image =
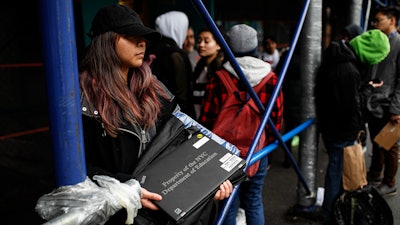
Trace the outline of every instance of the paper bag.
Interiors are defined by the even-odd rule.
[[[344,190],[356,190],[364,187],[368,183],[366,177],[367,172],[366,171],[366,167],[364,155],[362,148],[360,134],[357,143],[353,145],[345,147],[343,150],[343,164],[342,181]]]
[[[400,124],[393,124],[390,122],[388,122],[382,130],[375,136],[374,141],[376,143],[383,148],[387,150],[389,150],[400,138]]]

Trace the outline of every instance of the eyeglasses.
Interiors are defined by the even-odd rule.
[[[376,19],[372,20],[372,24],[377,24],[386,19],[387,18],[381,18],[383,17],[379,18],[374,18]]]

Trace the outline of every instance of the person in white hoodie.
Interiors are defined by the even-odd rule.
[[[157,17],[155,23],[155,30],[162,34],[162,38],[160,42],[154,43],[149,47],[148,54],[154,54],[155,58],[151,65],[152,70],[159,80],[164,83],[171,92],[175,95],[175,99],[181,108],[182,111],[192,117],[194,114],[194,107],[192,99],[191,77],[192,67],[188,55],[183,51],[182,47],[185,40],[189,24],[188,16],[184,13],[179,11],[169,11]]]
[[[266,106],[270,99],[278,80],[276,74],[272,72],[271,65],[256,57],[256,51],[258,43],[257,38],[257,31],[253,28],[244,24],[239,24],[230,28],[226,34],[227,38],[227,42],[244,74],[251,85],[253,87],[260,83],[267,75],[271,76],[266,83],[257,94],[261,102]],[[262,198],[262,188],[268,165],[268,158],[265,157],[259,160],[258,168],[250,175],[248,173],[249,179],[242,183],[240,187],[239,193],[234,200],[224,221],[225,225],[235,225],[240,199],[240,205],[245,211],[247,225],[259,225],[265,223],[264,212]],[[200,123],[212,130],[215,122],[223,105],[227,98],[227,90],[217,74],[213,74],[206,88],[205,98],[203,102],[200,118]],[[283,118],[283,96],[280,90],[279,92],[270,115],[270,117],[278,131],[281,129]],[[235,86],[241,91],[246,90],[245,86],[229,62],[226,62],[223,66],[223,70],[227,71]],[[265,130],[266,134],[266,144],[273,142],[275,138],[272,130],[267,126]],[[218,70],[216,73],[223,72]]]

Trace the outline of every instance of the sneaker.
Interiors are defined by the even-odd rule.
[[[239,225],[246,225],[246,220],[245,213],[244,209],[240,208],[239,207],[238,213],[236,217],[236,224]]]
[[[380,195],[384,197],[388,196],[392,196],[397,194],[397,190],[395,186],[391,187],[389,185],[385,184],[382,184],[378,186],[377,190]]]

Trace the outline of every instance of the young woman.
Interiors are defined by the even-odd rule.
[[[173,97],[165,87],[153,76],[149,66],[149,62],[145,60],[145,54],[148,43],[160,40],[161,35],[156,31],[144,26],[138,15],[130,8],[120,5],[111,5],[100,9],[93,20],[90,32],[91,41],[82,60],[81,65],[80,83],[82,91],[82,107],[85,148],[88,176],[99,174],[111,176],[122,182],[132,179],[132,174],[142,153],[146,151],[146,147],[162,126],[164,121],[172,116],[172,112],[176,109],[176,104],[172,102]],[[151,201],[159,201],[162,197],[157,193],[150,192],[142,188],[141,193],[141,207],[148,211],[157,210],[156,205]],[[220,200],[227,198],[232,190],[231,182],[227,181],[221,185],[214,198]],[[166,224],[167,220],[155,211],[150,216],[154,224]],[[117,219],[123,225],[124,218],[123,214],[121,216],[115,215],[110,219],[114,225]],[[119,214],[124,212],[120,210]]]
[[[238,147],[240,151],[240,156],[245,157],[250,146],[251,142],[244,140],[249,138],[249,134],[255,134],[257,129],[253,129],[249,126],[245,128],[239,125],[240,123],[236,112],[222,110],[230,108],[237,108],[232,105],[224,105],[229,101],[230,90],[224,86],[230,84],[224,82],[222,77],[214,73],[206,89],[199,122],[221,137]],[[253,28],[244,24],[238,24],[233,26],[226,32],[227,42],[244,74],[251,86],[259,89],[257,94],[262,104],[267,105],[271,97],[278,80],[276,74],[272,73],[271,65],[255,57],[258,43],[257,38],[257,31]],[[249,167],[246,172],[248,179],[241,184],[237,195],[232,199],[232,203],[223,224],[226,225],[236,225],[236,218],[239,208],[239,206],[244,209],[246,216],[246,224],[251,225],[256,225],[265,224],[264,211],[262,199],[262,189],[267,172],[268,162],[268,157],[264,157],[257,162]],[[219,72],[225,74],[226,78],[237,90],[235,97],[245,101],[247,96],[239,94],[246,91],[246,89],[230,62],[225,62]],[[279,131],[282,125],[283,99],[283,95],[279,92],[274,105],[270,118],[275,125],[275,128]],[[276,139],[269,125],[265,129],[265,135],[260,140],[258,145],[255,150],[256,152]],[[244,113],[245,116],[253,118],[252,121],[256,123],[258,114]],[[230,124],[239,130],[242,127],[245,132],[226,132],[231,129]],[[222,117],[224,121],[230,121],[228,125],[220,122]]]
[[[193,75],[193,97],[195,108],[195,118],[197,121],[200,115],[202,100],[203,100],[206,88],[207,83],[209,83],[210,77],[213,73],[221,68],[224,60],[224,54],[209,28],[204,28],[198,33],[197,48],[198,52],[201,58],[196,65]]]

